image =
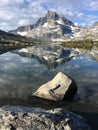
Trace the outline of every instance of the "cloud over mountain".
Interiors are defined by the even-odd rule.
[[[98,20],[98,1],[96,0],[81,0],[83,1],[77,0],[0,0],[0,20],[1,26],[0,24],[0,29],[7,30],[14,29],[12,28],[17,28],[21,23],[22,22],[27,23],[25,24],[30,24],[35,23],[38,18],[44,16],[48,9],[49,10],[55,11],[57,12],[61,15],[66,17],[71,20],[71,21],[76,22],[80,24],[90,24],[92,21],[97,20]],[[7,25],[9,26],[4,26]],[[6,24],[3,24],[4,23]]]

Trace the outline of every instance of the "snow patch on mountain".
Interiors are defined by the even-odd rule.
[[[59,20],[55,21],[59,24],[64,25],[64,22],[63,22]]]
[[[48,25],[48,23],[44,23],[43,27],[47,27]]]
[[[28,32],[18,32],[16,33],[22,36],[26,36]]]

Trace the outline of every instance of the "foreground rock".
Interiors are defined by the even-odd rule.
[[[61,72],[60,72],[53,78],[54,79],[39,87],[39,89],[32,95],[35,96],[36,96],[50,100],[58,101],[61,100],[68,100],[72,98],[76,92],[77,91],[77,87],[75,82],[67,76]]]
[[[18,107],[14,107],[7,106],[0,108],[0,130],[90,130],[90,128],[86,123],[86,122],[82,117],[71,112],[69,112],[63,109],[58,108],[60,109],[48,110],[49,111],[42,109],[36,108]]]

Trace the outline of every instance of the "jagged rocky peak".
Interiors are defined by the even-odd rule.
[[[58,20],[60,18],[58,14],[56,12],[52,11],[48,11],[46,15],[47,21],[54,20]]]
[[[59,19],[59,15],[55,12],[51,11],[48,11],[46,15],[44,16],[46,17],[43,17],[39,18],[39,19],[35,25],[35,29],[37,27],[43,26],[45,23],[49,22],[52,22],[58,20]]]
[[[62,17],[61,17],[54,11],[48,11],[45,17],[46,17],[48,23],[48,21],[53,21],[51,20],[56,21],[57,21],[57,23],[65,25],[74,26],[75,26],[71,21],[66,18]]]
[[[22,26],[16,29],[17,30],[12,30],[11,33],[18,34],[24,36],[38,38],[47,38],[45,39],[52,38],[50,39],[55,38],[60,38],[64,37],[66,40],[66,36],[68,35],[72,35],[72,27],[74,27],[74,23],[69,20],[66,18],[60,16],[54,11],[47,11],[46,15],[43,17],[39,18],[37,22],[33,25]]]
[[[35,25],[34,28],[43,26],[46,22],[47,23],[50,25],[53,24],[57,25],[57,24],[61,25],[65,26],[63,25],[68,26],[75,26],[74,23],[67,19],[68,18],[61,17],[54,11],[47,11],[46,15],[44,16],[46,17],[43,17],[39,18],[39,19]]]

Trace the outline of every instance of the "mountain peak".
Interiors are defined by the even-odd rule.
[[[64,37],[68,34],[72,34],[71,26],[72,27],[74,27],[74,25],[71,21],[66,18],[60,16],[54,11],[47,11],[46,15],[43,17],[39,18],[37,22],[33,25],[31,26],[27,26],[19,28],[15,31],[11,31],[14,32],[15,32],[21,35],[27,35],[25,36],[40,38],[40,37],[43,38],[59,38]]]
[[[47,11],[47,12],[46,16],[47,20],[56,20],[60,17],[59,16],[55,11]]]

